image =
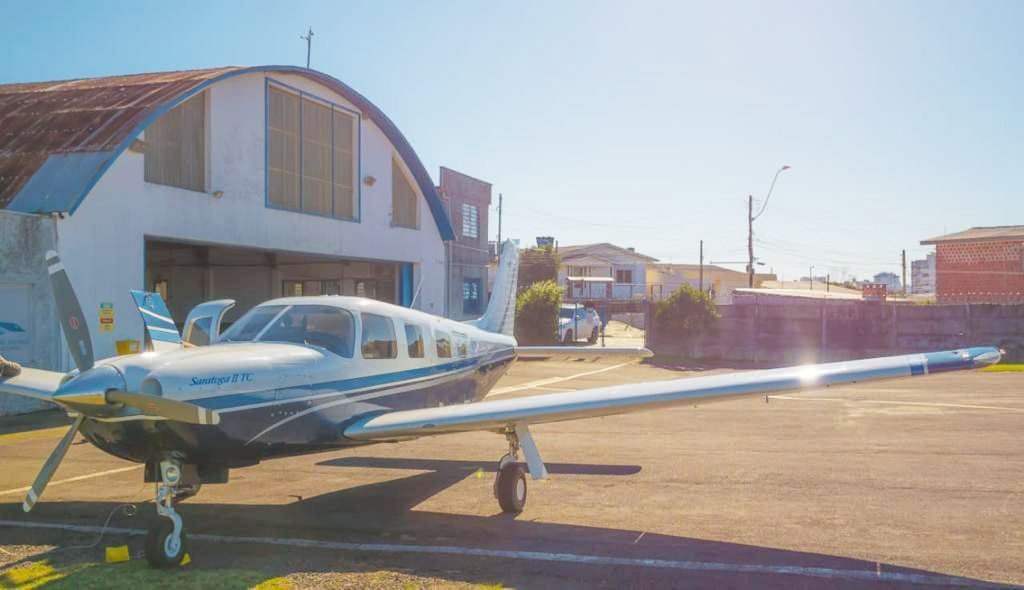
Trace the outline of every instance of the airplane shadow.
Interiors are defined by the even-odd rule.
[[[192,550],[199,568],[242,568],[270,578],[294,572],[372,572],[389,569],[471,583],[524,587],[588,588],[599,587],[832,588],[905,587],[905,581],[882,578],[874,580],[808,575],[808,571],[900,572],[934,579],[934,585],[988,586],[987,582],[843,557],[631,530],[528,520],[529,509],[518,519],[496,512],[485,516],[419,510],[414,507],[481,470],[492,473],[496,465],[467,461],[348,456],[326,460],[318,465],[342,468],[408,469],[420,472],[410,476],[350,487],[288,503],[260,503],[261,489],[248,490],[241,477],[232,484],[241,501],[255,501],[249,504],[205,503],[201,494],[179,506],[190,532],[231,536],[287,538],[363,543],[469,547],[507,551],[523,551],[710,564],[736,564],[734,568],[699,567],[679,568],[595,565],[576,562],[371,552],[341,553],[327,550],[247,544],[200,543]],[[99,525],[118,504],[113,502],[77,502],[43,503],[27,518],[21,511],[19,502],[0,503],[0,519]],[[610,477],[627,476],[640,472],[638,465],[547,464],[552,475]],[[128,518],[118,513],[110,524],[116,527],[143,528],[154,519],[152,505],[140,506],[140,517]],[[4,544],[33,543],[33,537],[47,532],[1,527]],[[55,549],[32,559],[67,559],[61,548],[81,543],[81,539],[58,535]],[[102,542],[87,559],[102,560]],[[129,542],[135,551],[141,549],[142,538],[134,536]],[[779,566],[780,571],[743,568],[749,566]],[[926,582],[912,584],[916,588],[932,585]],[[55,543],[52,531],[44,542]],[[486,477],[488,491],[492,476]]]

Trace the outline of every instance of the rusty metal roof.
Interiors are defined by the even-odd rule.
[[[1013,240],[1024,240],[1024,225],[1016,225],[1012,226],[1004,226],[976,227],[966,230],[936,237],[921,241],[921,245],[931,245],[941,243],[959,241],[990,241]]]
[[[41,166],[51,154],[113,151],[153,109],[174,99],[206,81],[237,68],[210,69],[36,83],[0,85],[0,207],[5,207]]]
[[[342,82],[322,72],[290,66],[229,67],[129,75],[61,81],[0,85],[0,208],[8,208],[18,196],[18,206],[10,208],[32,213],[72,212],[110,165],[141,131],[160,115],[210,84],[234,75],[258,72],[281,72],[305,76],[341,94],[382,130],[405,161],[426,198],[443,239],[454,239],[454,233],[432,179],[406,139],[390,119],[366,98]]]

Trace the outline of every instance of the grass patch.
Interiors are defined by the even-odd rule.
[[[1000,364],[991,365],[982,369],[983,372],[1001,373],[1002,372],[1024,372],[1024,363],[998,363]]]
[[[72,565],[64,569],[57,569],[46,561],[27,564],[10,569],[0,577],[0,588],[63,590],[137,589],[144,588],[175,589],[179,588],[221,590],[228,590],[256,588],[260,590],[289,590],[293,585],[287,580],[251,570],[229,569],[196,569],[189,567],[170,570],[151,569],[142,559],[122,564],[106,564],[96,563]]]

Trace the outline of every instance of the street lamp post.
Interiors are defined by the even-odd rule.
[[[754,270],[754,259],[752,237],[753,233],[752,228],[753,221],[763,213],[774,188],[776,182],[780,173],[791,168],[789,165],[783,165],[776,172],[764,202],[756,215],[753,214],[753,199],[752,195],[748,195],[748,261],[747,269],[748,273],[748,287],[753,288]]]

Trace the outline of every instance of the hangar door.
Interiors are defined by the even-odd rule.
[[[236,300],[236,306],[224,319],[228,325],[250,308],[269,299],[285,296],[338,295],[362,296],[393,303],[405,299],[401,281],[408,273],[402,272],[402,263],[386,261],[372,261],[257,249],[183,243],[161,240],[146,240],[146,288],[161,293],[180,328],[190,310],[197,304],[214,299],[227,298]]]

